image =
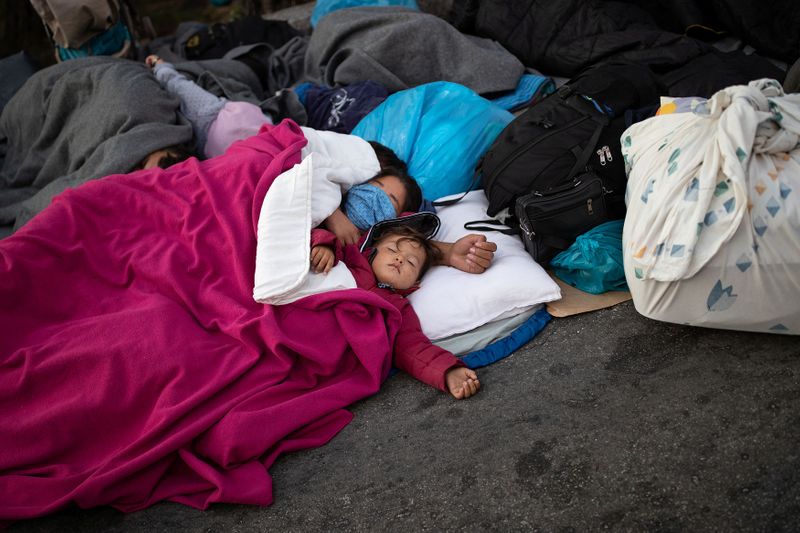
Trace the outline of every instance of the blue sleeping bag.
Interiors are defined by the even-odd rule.
[[[466,191],[471,183],[476,164],[498,135],[514,116],[466,87],[452,82],[434,82],[395,93],[361,120],[351,133],[367,140],[379,142],[394,150],[400,158],[408,163],[410,174],[416,178],[426,199],[434,199]]]

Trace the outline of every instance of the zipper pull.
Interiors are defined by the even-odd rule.
[[[612,154],[609,146],[605,145],[603,148],[606,154],[607,161],[610,162],[613,160]]]
[[[593,206],[592,202],[593,202],[591,198],[587,199],[587,210],[588,214],[592,215],[593,213]]]
[[[601,148],[596,151],[596,153],[600,159],[600,163],[603,167],[604,166],[606,165],[606,160],[603,149]]]

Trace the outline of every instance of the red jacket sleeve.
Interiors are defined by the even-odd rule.
[[[396,337],[394,347],[394,365],[419,380],[448,393],[444,376],[449,369],[465,365],[450,352],[432,344],[428,338],[422,331],[417,315],[408,301],[404,299],[400,309],[402,316],[402,325]]]

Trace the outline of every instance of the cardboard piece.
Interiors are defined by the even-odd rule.
[[[631,295],[629,291],[611,291],[597,295],[585,292],[570,285],[564,282],[551,273],[549,273],[561,290],[562,296],[561,300],[547,303],[547,311],[554,317],[565,317],[577,314],[594,311],[601,309],[610,307],[631,299]]]

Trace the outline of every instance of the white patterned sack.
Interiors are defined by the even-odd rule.
[[[628,170],[627,211],[623,234],[623,253],[626,276],[637,311],[648,317],[671,322],[718,328],[800,334],[800,94],[785,95],[778,81],[763,79],[722,90],[691,112],[657,116],[631,126],[621,137],[622,149]]]

